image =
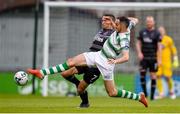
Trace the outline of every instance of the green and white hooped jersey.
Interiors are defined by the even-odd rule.
[[[130,22],[130,24],[128,28],[127,27],[128,31],[127,32],[121,33],[116,32],[116,31],[112,33],[112,35],[108,38],[104,44],[102,49],[101,52],[106,58],[114,58],[114,59],[120,54],[122,50],[129,50],[130,42],[130,30],[134,25],[135,27],[135,23],[134,22]]]

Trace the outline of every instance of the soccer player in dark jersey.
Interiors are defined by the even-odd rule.
[[[154,28],[155,23],[154,18],[151,16],[147,16],[146,19],[146,28],[142,29],[139,33],[139,37],[138,38],[136,47],[137,47],[138,58],[140,62],[140,69],[139,67],[140,72],[140,76],[141,86],[147,98],[146,81],[145,77],[147,70],[149,70],[151,78],[151,94],[150,99],[152,100],[154,99],[154,95],[156,86],[156,72],[158,67],[161,63],[160,56],[157,60],[157,52],[159,53],[161,53],[161,43],[160,45],[161,40],[161,36],[158,30]],[[162,54],[158,54],[160,55]]]
[[[88,85],[93,83],[98,79],[100,75],[100,70],[99,72],[98,68],[92,68],[94,67],[89,68],[88,66],[77,66],[79,67],[74,67],[68,70],[61,73],[62,76],[67,80],[75,84],[77,88],[77,90],[79,94],[82,101],[80,105],[80,107],[89,107],[88,94],[86,90],[85,90],[88,86]],[[100,29],[98,33],[95,35],[94,40],[91,47],[89,48],[91,52],[98,51],[102,49],[104,43],[110,35],[114,32],[112,24],[114,24],[110,21],[115,21],[115,17],[113,15],[109,14],[104,14],[101,19],[101,23],[102,29]],[[79,81],[74,75],[76,74],[84,74],[83,76],[83,80]],[[82,92],[83,90],[83,94]]]

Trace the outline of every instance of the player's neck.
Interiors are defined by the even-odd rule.
[[[128,28],[122,28],[120,32],[119,33],[129,32],[127,30],[127,29]]]
[[[103,28],[104,31],[112,30],[112,28]]]
[[[148,31],[151,31],[155,29],[154,27],[150,27],[152,28],[147,28]]]

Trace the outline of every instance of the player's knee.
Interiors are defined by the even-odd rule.
[[[172,79],[169,77],[165,77],[166,80],[169,81]]]
[[[156,78],[158,79],[161,79],[161,76],[159,75],[158,74]]]
[[[69,67],[74,67],[75,65],[75,63],[73,58],[69,58],[67,61]]]
[[[82,94],[84,91],[84,89],[80,87],[78,87],[77,90],[78,94]]]
[[[66,77],[67,76],[65,72],[61,72],[61,76],[64,77]]]
[[[158,78],[154,75],[153,76],[152,74],[151,79],[155,79],[154,80]]]

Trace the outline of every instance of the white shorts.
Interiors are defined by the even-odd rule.
[[[86,64],[90,67],[95,66],[98,68],[102,75],[104,80],[114,80],[114,72],[113,74],[114,70],[115,64],[108,64],[108,59],[103,56],[100,51],[96,52],[86,52],[82,54],[84,55],[86,60]]]

